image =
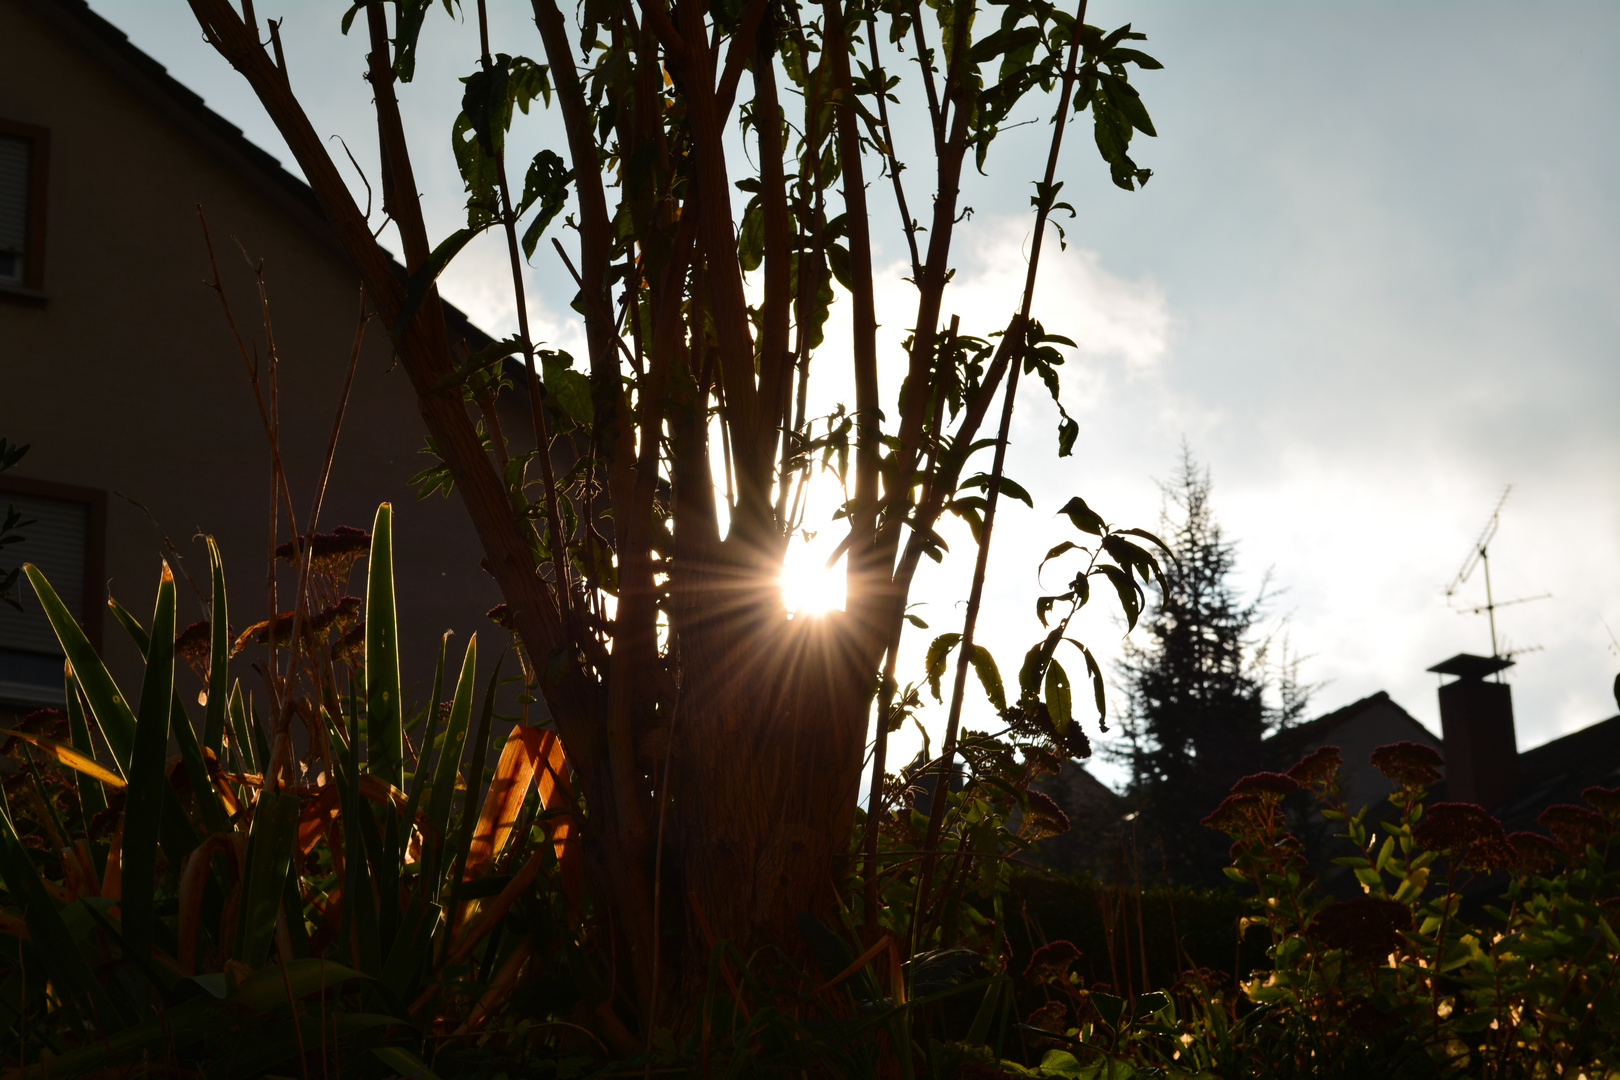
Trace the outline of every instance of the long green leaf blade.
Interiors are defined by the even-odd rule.
[[[222,750],[229,691],[228,663],[230,646],[227,595],[222,560],[214,538],[210,536],[207,541],[212,574],[212,601],[210,606],[211,634],[208,692],[204,723],[203,746],[214,753],[218,759]]]
[[[290,792],[275,793],[265,788],[254,816],[253,845],[243,902],[245,913],[240,959],[255,970],[264,964],[275,934],[277,917],[281,909],[292,849],[296,839],[300,805],[298,797]]]
[[[232,740],[244,771],[257,772],[258,766],[253,744],[248,732],[248,720],[239,681],[232,685],[228,707],[232,733]]]
[[[454,794],[456,775],[464,748],[475,688],[477,635],[473,634],[469,641],[457,682],[450,715],[429,796],[428,816],[442,853]],[[433,863],[435,874],[442,862]]]
[[[130,785],[126,801],[122,849],[123,883],[122,903],[124,936],[132,954],[143,959],[151,955],[155,917],[156,860],[165,789],[168,785],[165,767],[173,692],[175,589],[173,574],[165,561],[161,572],[147,662],[129,768]]]
[[[64,677],[64,687],[69,723],[70,742],[75,750],[89,758],[94,756],[93,744],[79,694],[78,683],[69,666]],[[99,781],[79,771],[76,776],[83,821],[86,830],[91,819],[106,808],[105,792]]]
[[[367,692],[367,760],[370,772],[397,788],[403,786],[403,742],[399,659],[391,539],[391,504],[384,503],[379,506],[374,523],[368,567],[365,632],[365,668]]]
[[[500,680],[500,672],[506,655],[503,651],[488,682],[468,772],[458,839],[456,844],[454,868],[446,888],[452,892],[462,880],[481,804],[479,793],[482,786],[484,767],[488,754],[491,723],[494,711],[495,696]],[[456,909],[446,896],[451,905],[448,909],[453,923]]]
[[[30,563],[23,568],[77,678],[93,713],[121,768],[128,774],[130,753],[135,739],[135,718],[125,698],[81,628],[39,569]]]

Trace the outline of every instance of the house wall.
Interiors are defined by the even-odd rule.
[[[44,304],[0,295],[0,435],[34,447],[14,475],[107,490],[105,585],[144,620],[152,612],[161,548],[158,525],[180,551],[188,577],[206,591],[208,568],[200,531],[215,535],[226,559],[233,623],[238,629],[265,617],[270,454],[240,355],[213,290],[197,207],[205,213],[230,303],[249,349],[268,354],[250,259],[262,263],[278,355],[282,451],[298,516],[309,511],[357,321],[359,280],[342,259],[249,178],[77,41],[21,0],[0,0],[0,116],[51,129]],[[320,522],[324,531],[340,523],[369,527],[378,502],[394,504],[397,584],[406,682],[427,683],[440,632],[503,634],[481,616],[500,599],[492,580],[479,569],[480,550],[458,497],[418,502],[406,479],[424,466],[423,427],[404,371],[393,368],[384,328],[373,324],[366,337]],[[137,655],[109,617],[103,637],[114,674],[131,696],[137,691]],[[181,576],[179,624],[203,617],[197,598]],[[245,686],[263,686],[242,657],[235,666]]]

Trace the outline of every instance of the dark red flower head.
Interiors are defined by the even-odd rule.
[[[1433,851],[1449,850],[1460,854],[1479,845],[1506,841],[1506,834],[1501,824],[1483,808],[1475,804],[1458,802],[1441,802],[1428,806],[1413,831],[1414,838],[1425,847]]]
[[[357,596],[344,596],[332,602],[310,617],[310,627],[312,632],[321,634],[336,626],[343,627],[359,616],[364,602]]]
[[[1599,786],[1591,786],[1582,791],[1582,798],[1597,810],[1610,817],[1620,817],[1620,787],[1612,788],[1606,788]]]
[[[1575,853],[1583,852],[1594,839],[1607,833],[1608,824],[1602,815],[1590,809],[1569,804],[1557,804],[1547,807],[1538,817],[1538,822],[1550,831],[1558,841]]]
[[[1261,772],[1242,777],[1231,788],[1232,794],[1248,794],[1281,797],[1291,794],[1299,788],[1299,782],[1290,776],[1274,772]]]
[[[514,630],[514,622],[508,604],[501,603],[488,610],[485,614],[487,618],[495,622],[504,629]]]
[[[1069,831],[1071,824],[1067,815],[1050,795],[1031,789],[1027,792],[1028,808],[1024,816],[1025,835],[1041,838],[1061,835]]]
[[[1508,837],[1516,858],[1516,870],[1526,874],[1543,874],[1554,868],[1564,856],[1563,850],[1551,839],[1543,835],[1529,832],[1515,832]]]
[[[1376,748],[1370,757],[1371,764],[1387,777],[1407,787],[1427,787],[1441,779],[1440,768],[1443,762],[1439,753],[1431,747],[1409,741],[1402,741]]]
[[[1342,764],[1342,756],[1338,746],[1324,745],[1311,752],[1288,770],[1288,775],[1302,786],[1313,786],[1324,785],[1331,781]]]
[[[187,625],[176,637],[174,647],[177,658],[188,660],[200,660],[205,662],[211,647],[211,622],[204,620]]]
[[[1367,959],[1380,959],[1395,950],[1400,941],[1399,932],[1410,928],[1412,916],[1405,905],[1393,900],[1364,897],[1331,904],[1318,913],[1309,931],[1329,947],[1342,949]]]
[[[1079,949],[1067,940],[1057,940],[1043,946],[1034,952],[1023,974],[1025,981],[1040,984],[1067,979],[1069,965],[1080,956]]]
[[[1257,821],[1264,812],[1265,802],[1260,795],[1249,793],[1229,795],[1212,813],[1200,821],[1203,826],[1218,829],[1235,837]]]

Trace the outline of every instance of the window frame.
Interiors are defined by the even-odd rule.
[[[87,506],[86,529],[81,611],[75,614],[87,637],[99,653],[102,647],[103,612],[105,608],[103,581],[105,574],[107,518],[107,494],[105,490],[22,477],[0,476],[0,509],[14,494],[83,504]]]
[[[30,143],[29,167],[25,229],[25,255],[21,283],[0,282],[0,290],[40,292],[44,287],[45,252],[50,141],[50,132],[48,128],[0,117],[0,134],[26,140]]]

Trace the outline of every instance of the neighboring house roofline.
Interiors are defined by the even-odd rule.
[[[241,130],[206,105],[203,98],[171,76],[163,65],[134,45],[125,33],[92,10],[84,0],[21,0],[24,5],[94,57],[165,118],[212,151],[218,160],[346,265],[349,261],[310,186],[285,169],[276,158],[246,138]],[[464,312],[441,298],[451,339],[465,338],[470,349],[478,350],[494,340],[470,321]],[[403,281],[406,270],[390,256],[390,263]]]
[[[1327,737],[1333,730],[1371,708],[1385,706],[1392,709],[1414,729],[1414,733],[1428,743],[1438,746],[1441,740],[1391,699],[1386,691],[1380,691],[1299,725],[1277,732],[1265,741],[1279,747],[1294,745],[1304,746]]]

